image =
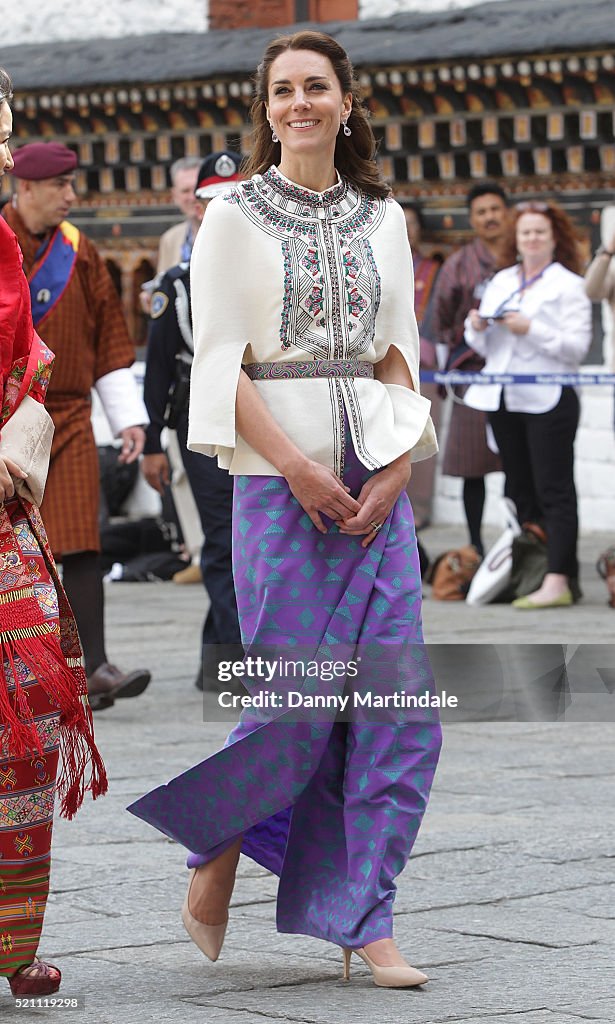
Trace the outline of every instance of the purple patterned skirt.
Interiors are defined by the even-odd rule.
[[[220,752],[134,803],[129,809],[193,851],[188,860],[190,868],[208,862],[243,833],[242,852],[280,876],[277,905],[277,930],[304,933],[353,948],[391,935],[395,880],[406,864],[425,811],[442,741],[437,711],[428,709],[375,719],[343,720],[334,712],[302,717],[281,712],[264,719],[246,711]],[[357,650],[377,652],[371,666],[382,665],[381,653],[392,640],[404,642],[411,655],[404,661],[407,687],[432,688],[433,681],[422,644],[421,583],[411,506],[403,492],[375,540],[364,550],[360,539],[342,535],[331,522],[326,536],[317,531],[281,477],[243,476],[235,478],[233,530],[235,584],[243,640],[248,654],[265,649],[283,653],[311,650],[318,655]],[[348,440],[344,479],[356,497],[369,472],[360,464]],[[342,679],[331,685],[342,691],[349,681]]]

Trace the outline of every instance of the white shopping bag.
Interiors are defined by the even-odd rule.
[[[512,545],[514,538],[521,533],[521,528],[518,522],[514,503],[510,499],[504,498],[503,503],[506,526],[505,530],[485,556],[479,568],[473,578],[466,599],[466,603],[472,606],[481,606],[489,603],[504,591],[510,580],[512,565]]]

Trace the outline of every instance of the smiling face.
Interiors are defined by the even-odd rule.
[[[524,260],[529,260],[536,265],[552,262],[555,248],[555,241],[551,222],[548,216],[537,212],[528,212],[522,214],[518,219],[516,226],[516,240],[518,252]]]
[[[267,117],[280,141],[283,163],[289,160],[316,157],[333,159],[340,122],[350,114],[352,103],[351,93],[344,95],[330,59],[323,54],[309,50],[287,50],[278,56],[270,68],[268,88]]]
[[[202,219],[203,211],[202,203],[193,195],[197,184],[199,167],[178,169],[175,174],[171,192],[173,201],[185,217],[198,220]]]
[[[12,115],[9,103],[5,101],[0,104],[0,176],[12,169],[14,165],[8,143],[12,130]]]

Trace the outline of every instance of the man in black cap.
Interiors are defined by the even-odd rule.
[[[111,277],[94,244],[66,219],[76,197],[74,190],[75,153],[60,143],[33,143],[15,150],[12,174],[18,180],[12,202],[2,212],[18,238],[24,257],[24,269],[29,279],[35,328],[56,357],[46,403],[55,427],[47,485],[41,509],[53,554],[62,563],[64,585],[75,615],[83,647],[92,709],[110,706],[116,697],[133,697],[143,692],[151,678],[144,668],[125,674],[107,661],[104,637],[104,597],[100,565],[98,456],[91,425],[91,388],[96,387],[113,432],[122,442],[119,460],[128,463],[137,459],[143,447],[147,415],[130,369],[134,359],[134,349]]]
[[[171,269],[164,275],[152,297],[144,389],[144,397],[150,421],[147,428],[142,469],[147,482],[161,494],[170,481],[169,463],[161,445],[161,431],[166,426],[176,431],[183,463],[195,500],[205,538],[201,555],[202,578],[211,603],[203,628],[202,665],[197,678],[197,686],[215,689],[217,663],[220,657],[241,657],[241,651],[222,653],[221,646],[240,645],[240,634],[232,573],[231,547],[232,479],[226,471],[218,468],[215,460],[187,450],[189,380],[193,349],[190,297],[190,269],[187,261]],[[195,195],[206,204],[216,195],[228,190],[239,178],[240,155],[229,151],[212,153],[201,165]]]

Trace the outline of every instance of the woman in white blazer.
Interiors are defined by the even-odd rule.
[[[534,609],[571,605],[578,575],[577,548],[578,516],[573,471],[574,443],[579,417],[579,400],[575,388],[557,383],[557,374],[576,372],[591,344],[591,305],[585,293],[574,226],[567,214],[553,203],[532,202],[518,204],[513,211],[513,226],[518,262],[496,274],[487,287],[478,310],[471,311],[466,321],[465,341],[486,359],[484,373],[536,375],[540,380],[534,383],[473,385],[465,395],[466,404],[487,412],[499,448],[506,477],[506,494],[515,501],[519,520],[542,524],[547,536],[548,570],[538,590],[513,602],[517,608]]]

